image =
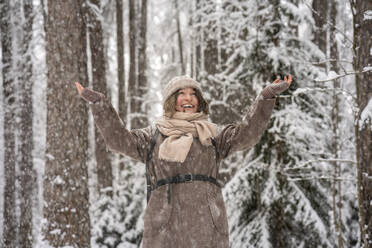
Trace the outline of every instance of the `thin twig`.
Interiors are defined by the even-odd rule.
[[[297,167],[291,168],[287,168],[283,170],[285,171],[299,169],[300,169],[312,163],[321,162],[340,162],[356,164],[356,161],[343,159],[319,159],[317,160],[313,160],[307,161],[301,165]]]
[[[360,74],[368,72],[371,72],[372,71],[372,67],[371,69],[366,70],[359,72],[361,71],[355,71],[347,72],[344,74],[335,76],[335,77],[322,80],[316,80],[316,79],[313,81],[318,82],[324,82],[333,81],[346,76],[351,75]]]

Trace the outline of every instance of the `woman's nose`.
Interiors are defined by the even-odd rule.
[[[185,97],[186,100],[191,100],[191,95],[190,94],[186,94]]]

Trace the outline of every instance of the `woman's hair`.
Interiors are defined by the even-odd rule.
[[[170,118],[176,113],[176,100],[180,90],[179,90],[174,93],[165,101],[163,107],[165,117],[166,116]],[[202,96],[201,92],[198,90],[193,88],[195,92],[195,94],[198,100],[198,108],[197,112],[203,112],[204,114],[208,114],[209,112],[209,106]]]

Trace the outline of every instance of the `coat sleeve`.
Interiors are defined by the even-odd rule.
[[[95,103],[89,105],[92,111],[95,123],[103,137],[107,146],[111,151],[123,154],[128,156],[136,160],[144,162],[146,159],[148,148],[151,141],[152,135],[152,128],[150,127],[139,129],[128,130],[109,101],[105,98]]]
[[[257,144],[265,130],[270,119],[271,114],[275,103],[275,98],[271,99],[264,99],[260,96],[256,98],[253,104],[250,108],[247,114],[242,123],[230,124],[221,128],[218,133],[216,138],[217,148],[219,153],[220,158],[226,158],[230,154],[236,151],[244,150],[252,147]]]

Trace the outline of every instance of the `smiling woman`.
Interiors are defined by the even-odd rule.
[[[188,113],[196,113],[198,109],[198,102],[199,102],[195,92],[196,92],[196,90],[192,88],[184,88],[186,89],[181,89],[177,92],[176,105],[176,111]]]
[[[82,98],[89,102],[96,123],[110,149],[146,163],[149,183],[148,190],[150,196],[144,218],[143,248],[194,247],[202,247],[225,248],[229,247],[229,234],[227,217],[219,180],[219,165],[222,159],[234,152],[250,148],[258,142],[268,123],[275,101],[275,97],[289,87],[292,77],[283,81],[277,80],[264,89],[248,112],[244,122],[217,128],[216,124],[209,122],[208,117],[208,105],[202,95],[200,84],[192,78],[185,76],[173,78],[167,85],[163,92],[163,116],[156,121],[155,125],[140,129],[128,130],[120,119],[111,105],[103,95],[97,92],[83,88],[79,83],[77,86]]]

